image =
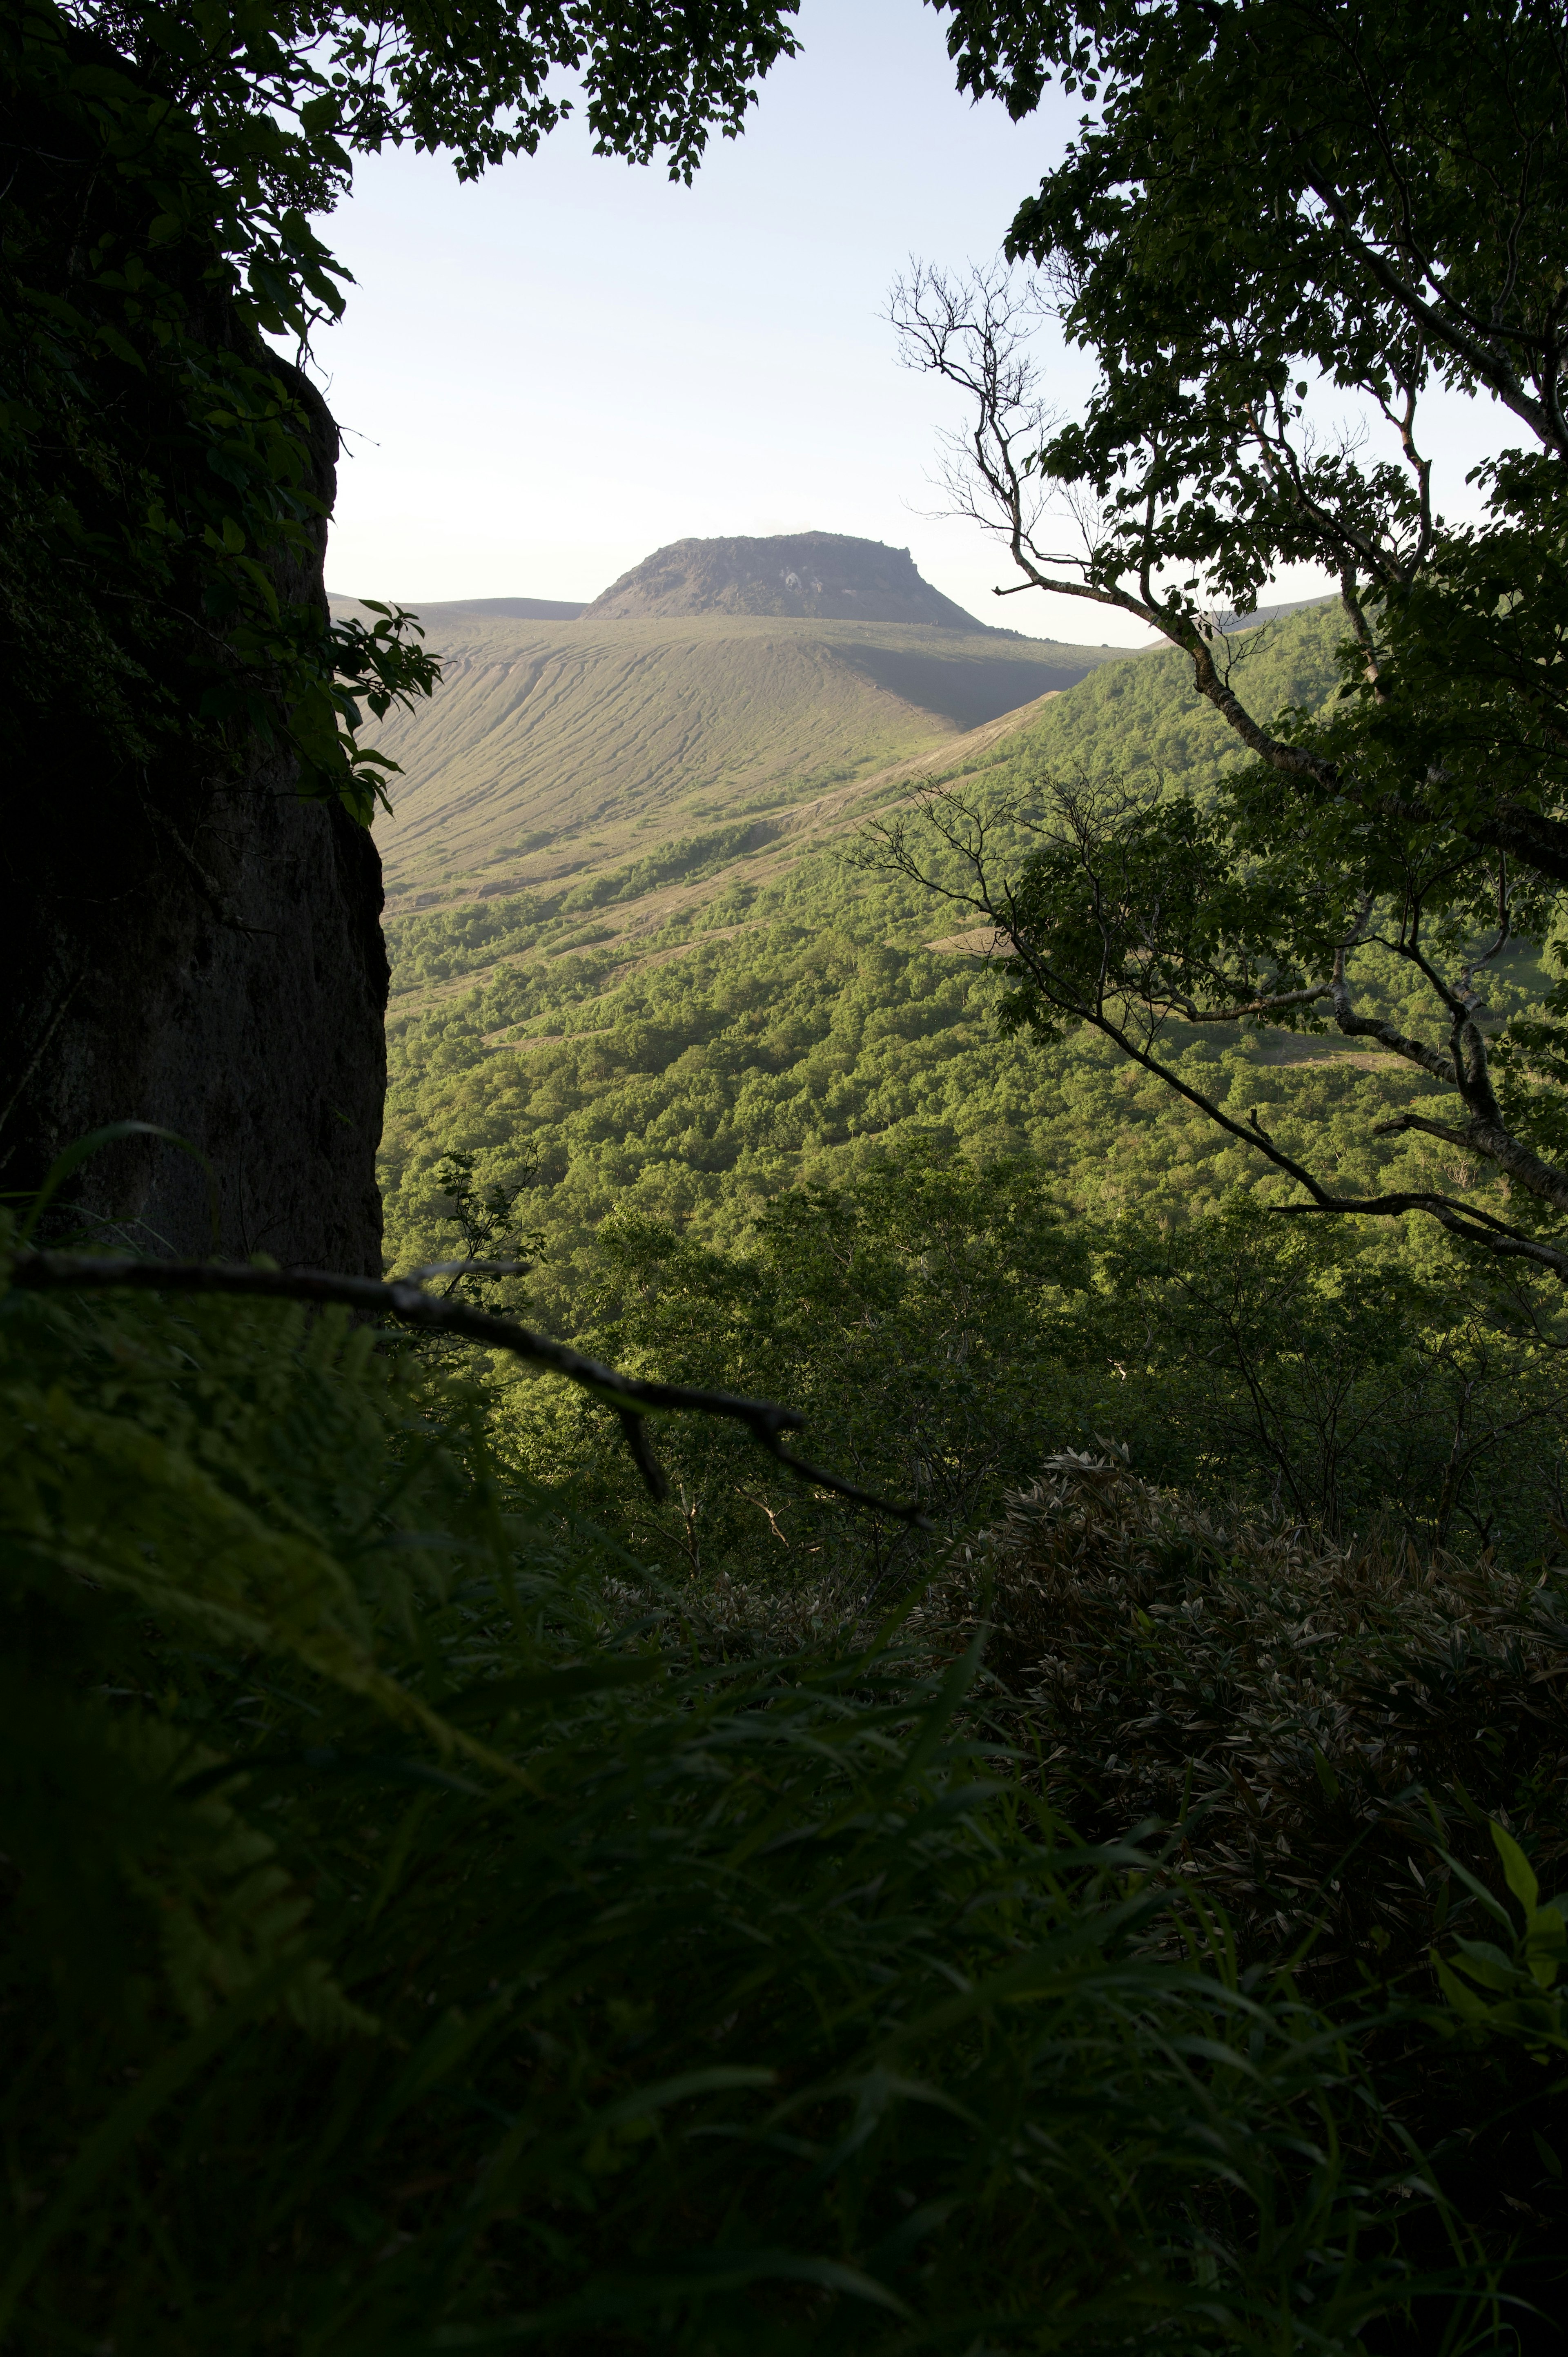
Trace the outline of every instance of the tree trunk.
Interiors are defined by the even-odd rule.
[[[0,963],[6,1019],[0,1049],[0,1189],[13,1199],[34,1189],[63,1147],[102,1125],[132,1119],[171,1130],[198,1150],[210,1171],[172,1145],[137,1136],[93,1155],[67,1190],[70,1224],[113,1243],[171,1256],[267,1254],[280,1263],[380,1275],[382,1216],[375,1176],[385,1082],[383,1019],[388,983],[379,854],[371,836],[336,805],[298,799],[293,759],[257,747],[231,775],[180,779],[130,766],[110,780],[74,777],[69,714],[60,716],[59,753],[45,774],[15,779],[0,855],[7,898]],[[330,509],[338,431],[315,389],[290,369],[291,386],[309,414],[315,485]],[[287,597],[323,599],[324,522],[309,565],[278,584]]]

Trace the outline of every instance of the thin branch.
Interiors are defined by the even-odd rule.
[[[616,1412],[627,1447],[650,1494],[655,1502],[663,1502],[671,1495],[668,1480],[654,1456],[648,1439],[644,1416],[629,1409],[620,1408]]]
[[[1497,1256],[1526,1259],[1552,1273],[1568,1286],[1568,1252],[1511,1228],[1478,1208],[1434,1192],[1411,1191],[1362,1198],[1322,1198],[1309,1202],[1268,1205],[1271,1216],[1313,1216],[1322,1213],[1399,1217],[1416,1211],[1430,1216],[1455,1236],[1481,1246]]]
[[[950,886],[926,872],[909,847],[901,823],[875,824],[886,850],[878,861],[937,895],[985,919],[993,930],[992,957],[1004,942],[1045,1003],[1062,1016],[1088,1024],[1224,1133],[1261,1155],[1305,1190],[1310,1202],[1269,1206],[1275,1213],[1399,1216],[1414,1211],[1431,1216],[1452,1233],[1503,1257],[1524,1257],[1568,1283],[1568,1251],[1531,1237],[1478,1208],[1424,1189],[1368,1198],[1338,1196],[1271,1136],[1254,1112],[1240,1123],[1152,1050],[1158,1025],[1142,1044],[1111,1011],[1108,999],[1129,1006],[1134,994],[1109,974],[1110,932],[1103,914],[1100,882],[1079,827],[1079,853],[1090,885],[1103,943],[1100,969],[1092,985],[1058,974],[1035,944],[1029,922],[1006,880],[994,891],[987,873],[985,816],[952,795],[930,794],[922,814],[975,879],[972,890]],[[1374,1134],[1422,1129],[1475,1151],[1535,1196],[1568,1210],[1568,1182],[1494,1121],[1474,1117],[1464,1133],[1444,1129],[1420,1115],[1403,1113]],[[1351,1010],[1344,967],[1348,953],[1368,936],[1374,903],[1369,894],[1337,956],[1329,991],[1340,1031],[1369,1037],[1452,1086],[1455,1068],[1441,1052]],[[1470,1076],[1459,1069],[1461,1093],[1477,1094]]]
[[[1445,1085],[1454,1084],[1455,1073],[1452,1059],[1423,1042],[1405,1035],[1393,1024],[1357,1015],[1352,1008],[1345,970],[1345,954],[1343,950],[1337,951],[1330,990],[1337,1027],[1345,1037],[1370,1039],[1403,1060],[1414,1064]]]
[[[1224,1008],[1206,1009],[1168,991],[1158,996],[1186,1021],[1193,1025],[1226,1025],[1307,1005],[1331,995],[1332,985],[1325,983]]]
[[[259,1268],[213,1263],[151,1261],[27,1249],[15,1254],[8,1268],[11,1285],[28,1290],[128,1289],[155,1292],[215,1293],[347,1307],[367,1317],[389,1318],[420,1330],[445,1332],[493,1347],[563,1377],[615,1408],[639,1473],[657,1500],[668,1495],[668,1485],[650,1449],[641,1424],[650,1411],[698,1413],[742,1424],[763,1451],[796,1479],[918,1529],[931,1528],[916,1505],[897,1504],[788,1452],[781,1435],[804,1428],[801,1413],[769,1402],[625,1374],[504,1318],[453,1300],[435,1297],[406,1279],[389,1283],[311,1270]]]
[[[954,459],[945,474],[951,509],[993,533],[1008,549],[1021,579],[993,592],[1001,598],[1033,589],[1119,609],[1159,634],[1191,661],[1195,688],[1251,751],[1312,801],[1342,796],[1364,804],[1369,791],[1365,782],[1306,742],[1294,743],[1263,725],[1230,685],[1229,663],[1215,659],[1213,637],[1180,594],[1162,594],[1155,580],[1164,549],[1159,503],[1175,496],[1164,480],[1165,453],[1152,433],[1142,445],[1144,513],[1124,533],[1085,527],[1082,554],[1045,554],[1036,538],[1046,509],[1029,482],[1047,414],[1027,345],[1037,307],[1028,287],[1017,288],[1000,270],[976,271],[962,284],[918,264],[894,293],[891,315],[906,364],[943,377],[973,404],[969,434],[943,437]],[[1314,495],[1294,447],[1256,416],[1248,433],[1277,490],[1286,490],[1322,544],[1322,561],[1346,583],[1354,551],[1375,580],[1403,582],[1419,565],[1433,536],[1429,466],[1414,441],[1413,382],[1399,411],[1373,393],[1393,424],[1414,479],[1414,538],[1387,550],[1359,526],[1351,508],[1326,506]],[[1423,352],[1435,341],[1465,360],[1552,447],[1568,452],[1568,435],[1552,393],[1550,412],[1524,397],[1517,379],[1451,319],[1444,325],[1382,256],[1360,244],[1343,209],[1334,216],[1359,259],[1377,272],[1426,334]],[[1476,813],[1456,825],[1461,840],[1478,848],[1503,850],[1556,883],[1568,881],[1568,822],[1546,813],[1509,807],[1489,815]],[[1346,595],[1346,609],[1375,682],[1376,651],[1359,596]],[[1381,814],[1431,819],[1383,801]],[[1141,596],[1120,584],[1135,567]],[[1332,191],[1316,190],[1332,212],[1338,200]],[[1072,509],[1072,486],[1058,486],[1058,496]]]

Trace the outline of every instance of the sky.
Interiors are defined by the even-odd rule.
[[[908,546],[925,576],[986,621],[1059,639],[1144,643],[1142,628],[1039,593],[995,600],[1010,562],[974,525],[931,520],[937,430],[962,420],[940,386],[899,369],[885,313],[890,286],[913,253],[951,268],[993,257],[1015,210],[1063,145],[1070,120],[1060,105],[1017,127],[993,102],[975,107],[956,92],[940,20],[917,0],[804,0],[801,55],[773,69],[741,140],[714,141],[691,188],[670,183],[662,170],[593,156],[586,129],[569,122],[539,150],[465,186],[444,160],[401,152],[359,165],[354,196],[323,227],[328,242],[355,274],[344,324],[317,339],[318,373],[346,436],[328,576],[334,592],[422,600],[513,595],[588,600],[655,548],[680,538],[828,530]]]
[[[956,394],[899,367],[886,314],[890,286],[914,255],[951,271],[994,257],[1016,206],[1062,153],[1078,109],[1053,94],[1026,124],[958,95],[940,18],[918,0],[802,0],[800,55],[768,76],[741,140],[714,141],[690,189],[650,168],[594,156],[583,125],[571,121],[527,157],[462,185],[447,162],[405,150],[360,163],[353,195],[323,226],[328,242],[355,274],[345,321],[317,339],[317,373],[345,436],[327,577],[335,593],[420,601],[513,596],[588,600],[656,548],[681,538],[830,530],[908,547],[926,578],[987,622],[1069,641],[1143,645],[1148,634],[1133,619],[1033,590],[998,601],[993,587],[1015,580],[1007,555],[974,524],[939,517],[937,434],[964,423]],[[1089,391],[1087,362],[1058,347],[1048,352],[1050,398],[1069,409]],[[1305,576],[1277,585],[1280,597],[1308,595],[1320,585]]]

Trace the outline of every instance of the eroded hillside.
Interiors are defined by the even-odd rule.
[[[392,910],[590,879],[655,852],[662,843],[746,817],[762,825],[909,758],[946,758],[969,732],[1074,685],[1111,651],[909,626],[720,615],[633,620],[542,620],[470,607],[431,607],[424,615],[430,644],[444,657],[446,678],[433,703],[387,723],[378,741],[403,767],[393,790],[394,815],[378,826]]]

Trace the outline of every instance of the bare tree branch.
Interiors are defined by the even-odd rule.
[[[643,1424],[650,1411],[697,1413],[738,1423],[773,1460],[799,1480],[919,1529],[931,1527],[916,1506],[894,1503],[789,1453],[781,1435],[804,1428],[800,1413],[769,1402],[627,1375],[506,1319],[451,1299],[433,1297],[407,1278],[388,1283],[310,1270],[258,1268],[213,1263],[153,1262],[103,1255],[22,1249],[9,1260],[9,1282],[32,1291],[125,1289],[159,1293],[221,1294],[347,1307],[368,1318],[386,1318],[419,1330],[445,1332],[496,1348],[564,1378],[615,1409],[637,1468],[656,1501],[668,1496],[668,1484],[649,1446]]]
[[[1309,743],[1296,744],[1262,724],[1234,688],[1225,630],[1194,604],[1192,588],[1159,586],[1176,560],[1165,542],[1187,487],[1171,478],[1172,458],[1151,431],[1113,511],[1099,509],[1083,485],[1057,484],[1054,496],[1078,530],[1079,551],[1047,550],[1040,543],[1050,505],[1039,469],[1042,440],[1059,419],[1048,405],[1029,341],[1046,308],[1033,288],[997,265],[958,282],[918,262],[894,289],[889,312],[905,365],[939,375],[966,397],[972,414],[967,435],[945,435],[942,481],[951,513],[973,522],[1006,545],[1020,578],[998,597],[1034,588],[1122,610],[1189,658],[1195,687],[1252,754],[1314,799],[1362,799],[1362,787]],[[1415,409],[1426,350],[1422,345],[1401,364],[1397,404],[1377,385],[1363,386],[1398,434],[1407,492],[1397,491],[1387,470],[1349,468],[1352,443],[1320,451],[1277,399],[1271,418],[1255,409],[1237,420],[1236,467],[1254,469],[1287,504],[1304,552],[1339,579],[1347,619],[1374,680],[1378,658],[1360,580],[1386,589],[1408,584],[1431,553],[1436,528],[1431,507],[1430,463],[1415,444]],[[1568,881],[1568,821],[1511,803],[1495,813],[1466,816],[1458,831],[1472,846],[1503,850],[1560,883]]]
[[[1450,1011],[1455,1031],[1445,1051],[1354,1010],[1346,970],[1350,953],[1370,938],[1375,902],[1365,895],[1325,982],[1208,1011],[1169,985],[1138,909],[1116,907],[1103,874],[1111,853],[1090,791],[1049,790],[1061,825],[1053,842],[1073,851],[1100,939],[1094,960],[1070,969],[1055,963],[1028,902],[1027,866],[1019,884],[994,876],[988,841],[994,816],[950,793],[929,792],[919,813],[968,877],[957,885],[934,875],[911,847],[903,819],[873,826],[884,847],[873,860],[983,920],[991,931],[988,963],[1003,949],[1047,1009],[1093,1028],[1230,1137],[1258,1153],[1307,1194],[1308,1202],[1270,1207],[1280,1211],[1384,1217],[1423,1212],[1453,1234],[1500,1256],[1523,1258],[1568,1283],[1568,1251],[1437,1190],[1413,1189],[1358,1198],[1338,1194],[1272,1137],[1254,1112],[1239,1121],[1155,1051],[1162,1027],[1173,1016],[1193,1024],[1262,1017],[1329,997],[1341,1033],[1370,1039],[1459,1093],[1471,1119],[1461,1128],[1408,1112],[1374,1129],[1374,1135],[1419,1131],[1474,1152],[1537,1200],[1568,1211],[1568,1179],[1509,1134],[1497,1103],[1470,996],[1456,996],[1419,947],[1419,904],[1401,941],[1384,944],[1416,959]],[[1137,798],[1122,794],[1113,812],[1134,810]]]

